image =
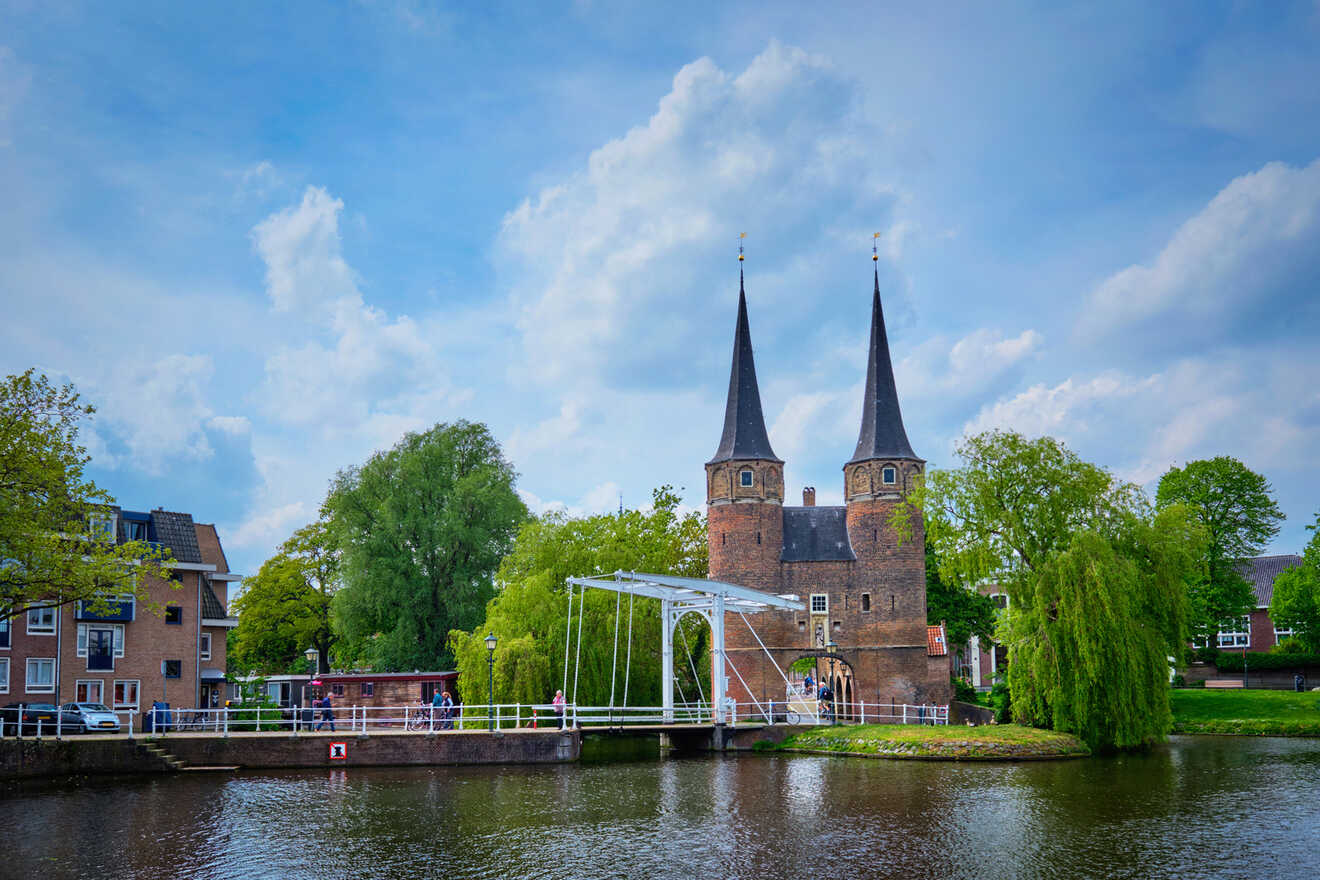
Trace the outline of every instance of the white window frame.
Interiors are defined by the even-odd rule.
[[[46,658],[30,657],[26,659],[25,680],[25,693],[40,694],[53,694],[55,690],[55,658]],[[33,668],[40,668],[41,665],[48,665],[50,670],[50,686],[33,685]]]
[[[26,617],[27,621],[26,634],[31,635],[56,635],[57,627],[57,609],[51,605],[37,605],[28,609]],[[49,612],[49,624],[39,623],[34,628],[33,621],[34,614],[45,616],[42,612]]]
[[[10,690],[10,657],[0,657],[0,694],[8,694]]]
[[[200,634],[199,655],[201,660],[211,660],[212,633],[204,632]]]
[[[1221,649],[1230,649],[1247,648],[1251,647],[1250,634],[1250,616],[1235,621],[1231,621],[1221,624],[1217,637],[1217,647]],[[1234,623],[1242,627],[1242,629],[1230,630],[1224,627]]]
[[[116,701],[111,704],[111,708],[115,710],[128,709],[136,710],[139,708],[140,690],[140,680],[114,680],[112,687],[112,698]],[[118,692],[121,685],[132,685],[133,702],[118,701]]]
[[[828,593],[814,593],[810,595],[810,614],[829,614],[829,600]],[[817,599],[821,599],[821,607],[817,607]]]
[[[885,485],[897,485],[897,468],[893,466],[886,466],[882,468],[882,483]]]
[[[739,486],[742,488],[749,488],[754,487],[754,472],[750,469],[743,469],[739,471]]]
[[[97,624],[79,623],[77,627],[76,648],[76,656],[85,659],[88,655],[89,629],[93,627],[99,629],[110,629],[113,634],[112,638],[113,654],[114,659],[122,659],[125,654],[125,629],[123,624]]]
[[[1293,637],[1295,634],[1294,629],[1290,628],[1285,629],[1281,629],[1276,626],[1274,628],[1275,644],[1278,645],[1285,639]]]
[[[87,702],[104,703],[104,680],[100,679],[80,679],[75,681],[75,702]],[[84,698],[80,698],[79,693],[79,689],[85,686],[95,686],[97,698],[93,699],[89,693]]]
[[[999,592],[988,594],[988,598],[996,605],[997,610],[1005,610],[1009,607],[1010,599],[1007,593]],[[1002,607],[995,601],[1000,598],[1004,599]]]

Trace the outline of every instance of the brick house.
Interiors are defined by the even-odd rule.
[[[194,523],[190,514],[155,510],[148,513],[113,508],[110,530],[119,543],[137,539],[163,544],[174,558],[170,583],[152,578],[147,585],[149,600],[165,607],[161,615],[153,614],[130,596],[119,602],[108,616],[95,616],[79,602],[59,607],[37,607],[0,625],[0,702],[100,702],[121,710],[149,708],[154,700],[165,700],[178,707],[219,705],[226,661],[226,632],[236,624],[216,592],[241,577],[230,572],[214,525]]]
[[[900,545],[887,519],[926,464],[911,449],[902,421],[890,357],[876,273],[863,413],[857,446],[843,467],[845,505],[834,507],[816,506],[814,487],[804,488],[802,507],[784,505],[783,461],[772,450],[764,422],[755,371],[742,273],[724,428],[717,452],[706,464],[709,577],[778,594],[798,594],[807,606],[805,612],[774,611],[757,614],[755,635],[739,614],[726,616],[726,656],[731,664],[729,694],[740,702],[783,698],[784,682],[763,651],[758,636],[782,670],[801,658],[816,655],[832,658],[818,668],[829,668],[836,697],[843,702],[949,702],[948,657],[929,655],[925,587],[924,524],[920,517],[913,522],[912,538]]]

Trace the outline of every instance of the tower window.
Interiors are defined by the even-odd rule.
[[[884,484],[888,485],[892,485],[896,483],[896,468],[891,466],[882,469],[882,479]]]
[[[760,545],[762,541],[762,537],[761,532],[757,532],[756,537],[756,541],[758,545]]]
[[[891,613],[896,613],[896,602],[895,595],[891,593]]]
[[[812,613],[827,613],[828,609],[828,594],[811,594],[810,600]]]
[[[727,533],[721,532],[721,544],[722,546],[726,545],[727,541]]]
[[[753,471],[749,469],[742,469],[739,474],[740,486],[749,488],[753,486]]]
[[[871,597],[869,593],[861,593],[861,610],[863,613],[867,613],[871,611]]]

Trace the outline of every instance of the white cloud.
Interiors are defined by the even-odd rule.
[[[943,400],[962,399],[983,393],[995,383],[1040,353],[1045,338],[1037,330],[1027,329],[1013,337],[1007,337],[997,328],[980,328],[950,344],[947,337],[935,336],[918,345],[911,353],[895,363],[895,379],[903,399],[930,401],[935,397]]]
[[[1217,339],[1240,322],[1273,310],[1310,302],[1320,253],[1320,159],[1301,169],[1276,162],[1231,181],[1203,210],[1183,224],[1151,263],[1131,266],[1106,279],[1090,295],[1078,327],[1078,336],[1085,339],[1141,329],[1160,336],[1160,343],[1199,347],[1210,333]],[[1177,326],[1177,334],[1167,333],[1170,326]]]
[[[287,539],[295,529],[310,521],[314,515],[314,507],[301,502],[293,502],[276,508],[265,509],[248,518],[235,528],[227,530],[223,538],[225,545],[239,549],[268,549]]]

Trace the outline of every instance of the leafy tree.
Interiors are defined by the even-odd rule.
[[[1205,641],[1216,634],[1223,622],[1238,619],[1248,614],[1256,605],[1254,590],[1237,569],[1240,560],[1257,555],[1279,531],[1279,522],[1285,518],[1271,495],[1271,488],[1266,479],[1232,457],[1220,456],[1212,459],[1189,462],[1184,468],[1172,468],[1162,476],[1157,489],[1157,508],[1184,503],[1193,509],[1208,538],[1202,564],[1205,576],[1195,580],[1189,590],[1189,616],[1192,632],[1198,641]]]
[[[309,646],[319,650],[319,671],[327,670],[335,641],[330,619],[331,598],[338,587],[338,553],[332,543],[328,522],[322,518],[296,531],[282,544],[275,556],[265,562],[256,575],[245,580],[243,593],[234,601],[240,624],[232,631],[228,659],[233,671],[272,674],[301,670],[305,661],[303,653]]]
[[[911,536],[913,519],[923,508],[942,579],[971,584],[994,574],[1010,597],[996,636],[1009,652],[1009,692],[1015,720],[1072,732],[1097,749],[1143,747],[1165,736],[1170,725],[1166,680],[1168,654],[1176,653],[1185,636],[1186,583],[1204,538],[1186,508],[1174,505],[1156,515],[1138,487],[1117,480],[1105,470],[1084,461],[1052,437],[1030,440],[1017,433],[993,431],[965,438],[958,451],[964,468],[932,472],[895,512],[891,522],[901,535]]]
[[[1304,552],[1302,564],[1285,570],[1275,579],[1269,613],[1276,627],[1294,629],[1293,641],[1298,643],[1302,651],[1320,653],[1320,512],[1317,512],[1315,523],[1306,527],[1314,533]]]
[[[405,435],[391,450],[375,454],[367,463],[338,473],[325,504],[336,546],[340,549],[343,586],[334,597],[332,615],[349,658],[382,670],[447,669],[454,659],[447,645],[450,630],[476,626],[493,591],[492,577],[528,512],[514,489],[515,473],[485,425],[460,421]]]
[[[78,440],[79,423],[96,412],[93,406],[83,403],[73,385],[53,386],[46,377],[30,369],[20,375],[9,375],[0,384],[0,620],[20,615],[36,604],[57,606],[85,600],[92,611],[110,611],[109,599],[118,594],[134,594],[141,603],[153,608],[147,589],[152,578],[168,583],[170,555],[166,548],[140,540],[118,544],[105,528],[114,499],[85,476],[84,469],[90,458]]]
[[[496,702],[545,703],[563,684],[568,604],[567,577],[609,574],[619,570],[706,577],[707,548],[704,518],[696,513],[679,514],[679,498],[668,485],[654,491],[652,510],[576,518],[553,513],[526,523],[498,572],[499,591],[487,607],[484,623],[469,632],[457,630],[451,633],[463,702],[483,704],[487,701],[487,652],[482,640],[488,632],[499,637],[493,670]],[[634,599],[632,610],[632,654],[630,670],[626,670],[629,599],[597,590],[574,593],[568,699],[586,705],[608,705],[613,677],[615,704],[622,706],[625,670],[628,678],[628,702],[634,705],[657,705],[660,699],[660,614],[657,600]],[[689,614],[675,637],[675,673],[681,691],[696,700],[697,684],[709,695],[709,628]],[[613,674],[616,619],[618,623],[618,675]],[[578,613],[582,613],[580,658],[578,652]],[[577,691],[573,691],[573,669],[577,669]]]
[[[944,622],[946,626],[946,635],[950,645],[963,646],[974,636],[986,641],[993,638],[998,609],[991,598],[957,582],[946,582],[942,577],[933,545],[926,541],[926,593],[929,624],[934,625]]]

